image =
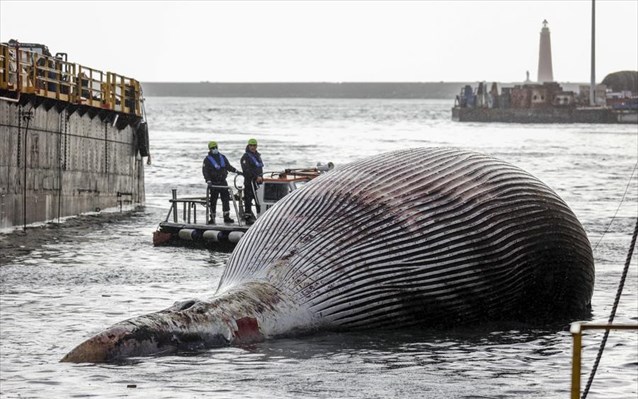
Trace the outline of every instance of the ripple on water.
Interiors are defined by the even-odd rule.
[[[174,356],[135,359],[116,365],[72,365],[58,362],[65,353],[86,338],[123,319],[167,308],[177,300],[209,297],[215,290],[229,255],[183,248],[153,247],[151,237],[159,221],[165,218],[171,188],[196,195],[201,187],[201,145],[209,140],[211,120],[230,160],[236,167],[248,136],[257,136],[269,170],[312,166],[319,161],[341,165],[355,159],[407,146],[457,146],[491,154],[522,167],[552,187],[578,215],[596,249],[596,285],[593,301],[593,319],[607,321],[631,237],[638,199],[636,184],[627,184],[636,159],[637,137],[633,126],[569,125],[456,124],[449,120],[450,101],[376,100],[149,98],[146,104],[149,120],[153,120],[153,165],[145,168],[147,208],[123,215],[90,215],[70,219],[62,226],[51,225],[0,238],[0,397],[195,398],[318,398],[551,398],[568,397],[570,379],[571,335],[559,327],[533,329],[504,325],[443,331],[362,332],[355,334],[326,334],[270,341],[243,348],[224,348]],[[636,397],[637,339],[633,333],[613,333],[605,353],[590,396],[609,399]],[[638,318],[638,271],[632,266],[618,312],[618,321],[635,322]],[[591,332],[584,337],[583,363],[585,371],[594,361],[602,335]],[[625,203],[617,207],[626,188]]]

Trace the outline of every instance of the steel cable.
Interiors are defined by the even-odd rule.
[[[632,172],[625,190],[618,206],[612,218],[596,244],[594,247],[593,251],[595,251],[605,235],[608,231],[616,217],[620,208],[624,201],[626,195],[631,184],[633,177],[634,174],[638,165],[638,161],[634,166]]]
[[[623,289],[636,242],[638,234],[638,216],[636,219],[636,223],[627,256],[622,275],[620,280],[618,289],[609,319],[608,324],[613,322]],[[592,383],[608,338],[610,330],[606,329],[595,361],[585,388],[581,397],[581,399],[585,399],[586,398]]]

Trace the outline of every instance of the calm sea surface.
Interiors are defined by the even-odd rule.
[[[213,295],[229,255],[203,250],[152,247],[151,236],[159,221],[165,217],[171,188],[182,194],[202,195],[201,163],[209,140],[215,140],[236,168],[248,138],[257,137],[267,171],[331,161],[338,165],[366,156],[409,147],[457,146],[494,155],[527,170],[553,188],[571,207],[584,226],[595,249],[596,283],[593,301],[593,320],[606,322],[612,307],[638,210],[637,173],[629,180],[638,157],[638,131],[635,126],[605,125],[533,125],[458,123],[450,121],[451,100],[357,100],[148,98],[146,106],[151,132],[152,165],[146,168],[146,207],[131,213],[90,215],[70,219],[61,226],[27,230],[27,235],[3,234],[0,240],[17,249],[0,259],[0,396],[4,398],[47,397],[252,398],[568,398],[570,389],[571,335],[561,326],[482,325],[441,331],[429,330],[348,334],[323,334],[295,339],[274,340],[246,347],[232,347],[174,356],[136,359],[121,365],[76,365],[57,362],[74,346],[120,320],[169,307],[175,301],[195,297],[206,298]],[[638,338],[635,332],[612,332],[589,398],[636,398],[638,394]],[[638,322],[638,274],[635,254],[615,321]],[[587,333],[583,355],[583,386],[596,354],[602,334]]]

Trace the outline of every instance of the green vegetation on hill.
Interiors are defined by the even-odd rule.
[[[607,75],[601,83],[604,84],[614,92],[626,91],[630,91],[633,93],[638,93],[638,71],[619,71]]]

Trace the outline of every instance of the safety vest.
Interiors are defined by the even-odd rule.
[[[220,160],[221,165],[217,163],[215,159],[210,155],[207,156],[208,159],[211,163],[215,169],[220,170],[221,168],[225,168],[226,164],[225,166],[224,156],[220,154]]]
[[[252,161],[254,165],[258,168],[263,168],[264,165],[263,162],[259,162],[255,156],[251,153],[250,152],[246,152],[246,154]]]

